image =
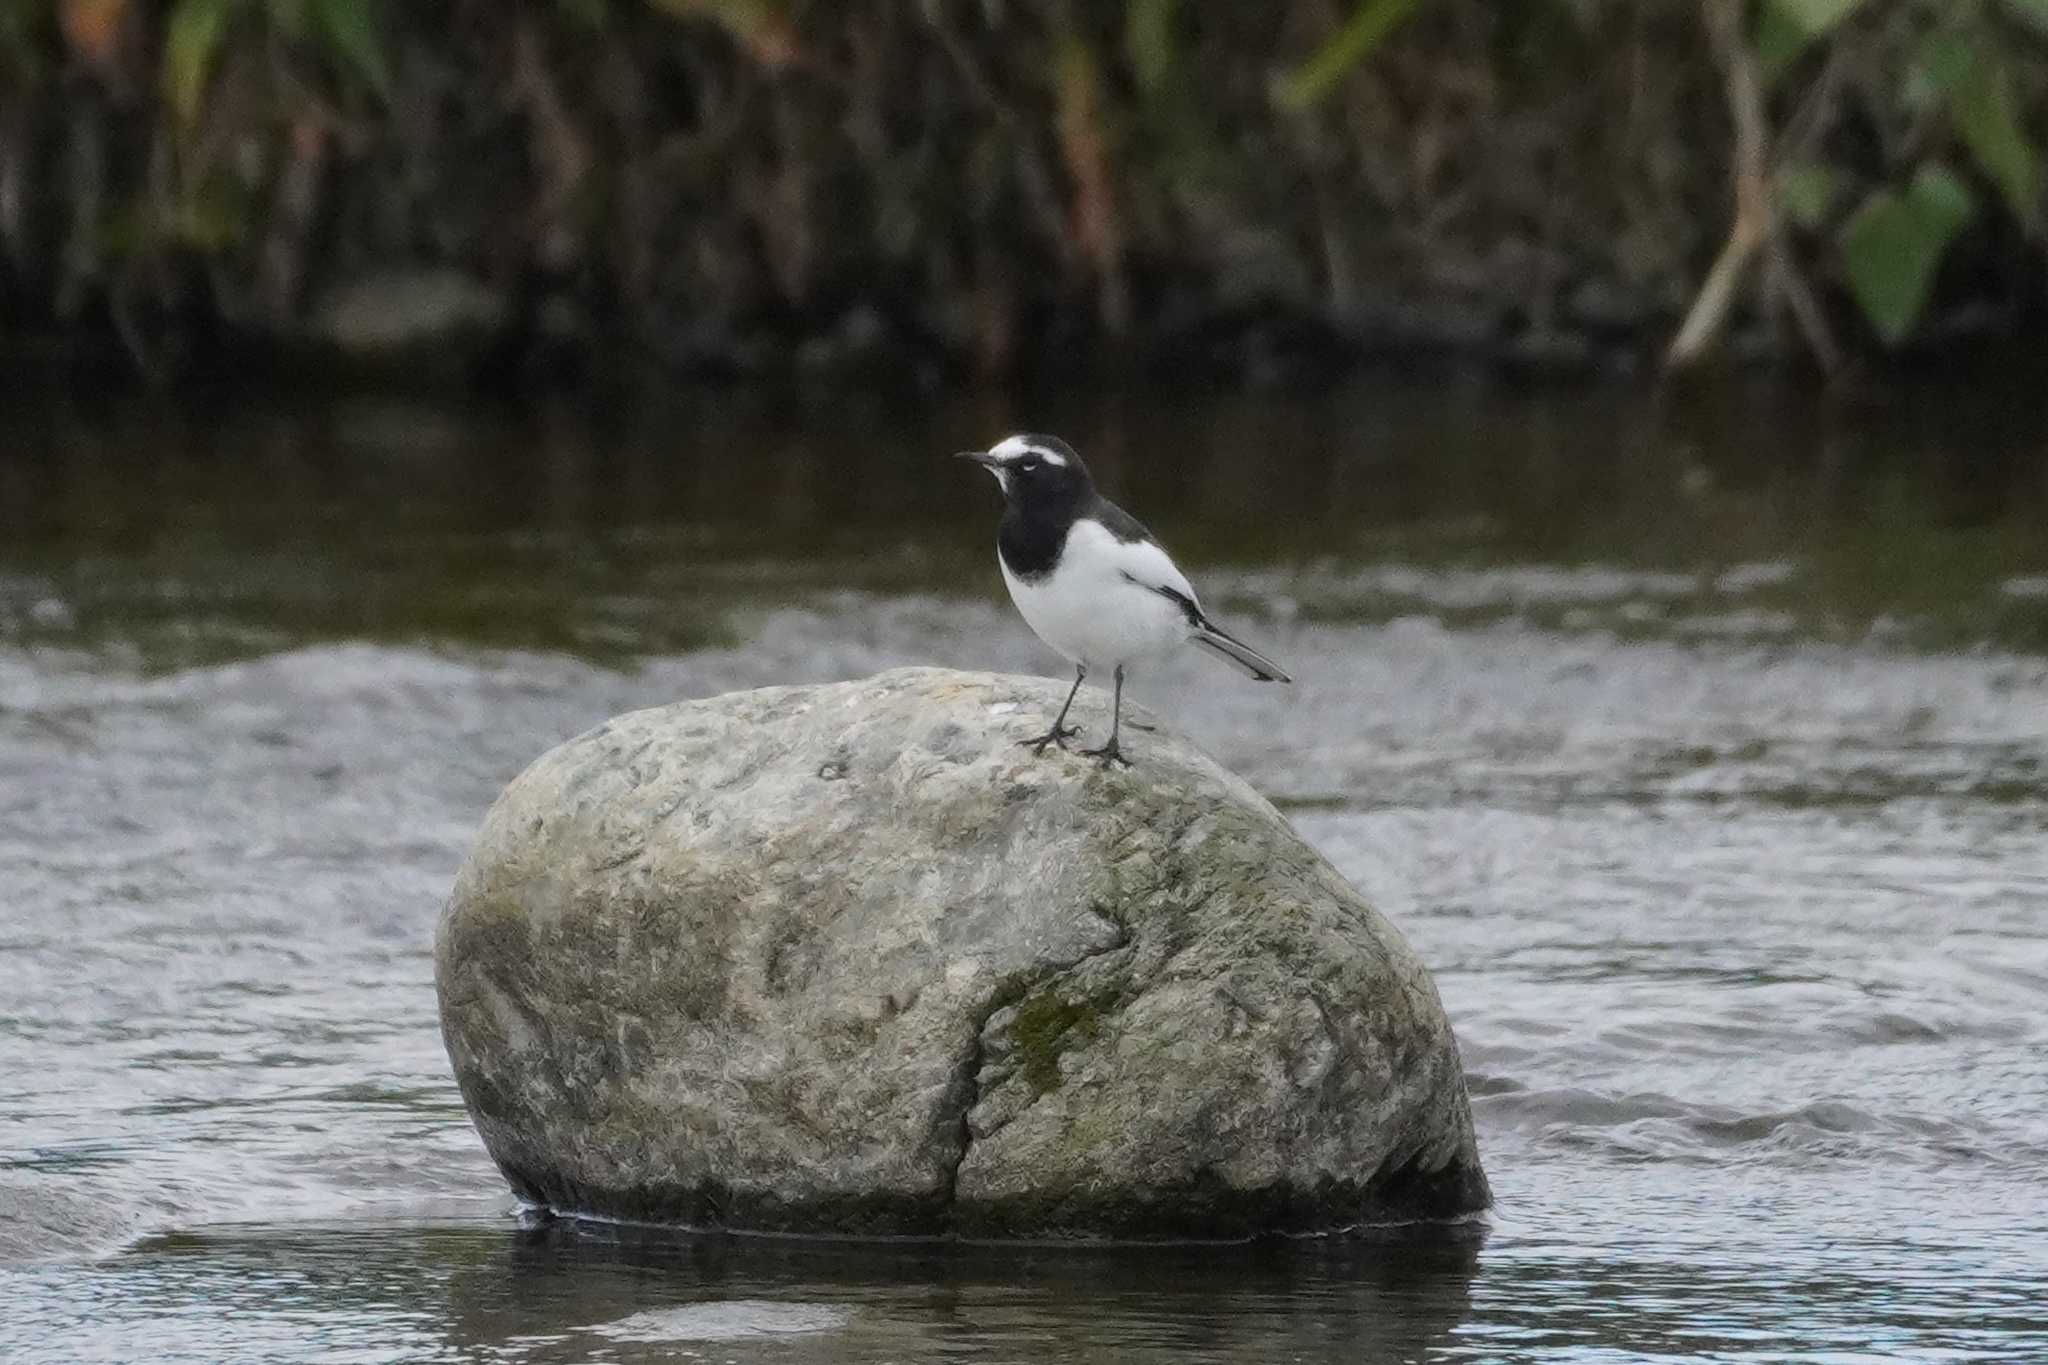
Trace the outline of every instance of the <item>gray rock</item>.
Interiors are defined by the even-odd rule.
[[[1038,758],[1016,741],[1045,728],[1065,689],[1053,681],[911,668],[848,684],[760,690],[629,713],[552,750],[510,785],[486,819],[439,926],[436,966],[444,1030],[457,1078],[486,1145],[520,1196],[556,1210],[630,1220],[770,1230],[1010,1236],[1226,1237],[1469,1212],[1488,1203],[1453,1036],[1427,972],[1399,936],[1249,786],[1167,731],[1132,737],[1135,769],[1110,771],[1057,750]],[[1078,709],[1093,734],[1106,729],[1106,706],[1091,694]]]
[[[357,359],[401,360],[445,346],[472,347],[501,332],[510,318],[511,304],[498,291],[462,272],[449,269],[388,270],[349,280],[330,289],[313,308],[308,324],[310,335]]]

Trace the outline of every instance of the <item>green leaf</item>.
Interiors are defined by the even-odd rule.
[[[30,86],[38,84],[50,70],[54,49],[54,9],[46,0],[0,0],[0,70]]]
[[[379,96],[388,97],[391,87],[390,72],[381,37],[383,8],[379,0],[311,0],[313,22],[332,49]]]
[[[1943,254],[1976,210],[1968,188],[1944,167],[1924,166],[1903,194],[1884,189],[1872,195],[1843,227],[1839,240],[1851,291],[1862,311],[1887,344],[1897,346],[1912,330],[1928,300]]]
[[[1750,41],[1757,60],[1760,78],[1767,86],[1775,83],[1813,40],[1813,35],[1774,6],[1767,4],[1760,7]]]
[[[169,14],[166,29],[162,76],[166,98],[178,120],[188,125],[196,120],[218,53],[242,0],[180,0]]]
[[[1809,230],[1817,228],[1824,223],[1840,196],[1846,177],[1834,167],[1820,163],[1798,163],[1786,167],[1779,173],[1776,184],[1777,199],[1781,209],[1792,221]]]
[[[292,42],[303,42],[312,35],[308,14],[308,0],[267,0],[265,7],[267,21],[276,31]]]
[[[200,197],[194,196],[177,205],[160,226],[175,242],[200,251],[218,251],[231,247],[246,236],[247,218],[219,196]]]
[[[1838,25],[1862,4],[1865,0],[1767,0],[1769,7],[1776,10],[1808,34],[1816,37],[1824,35]]]
[[[1860,7],[1864,0],[1766,0],[1759,8],[1751,40],[1765,84],[1773,84],[1814,41],[1825,36]]]
[[[1302,109],[1317,101],[1377,48],[1417,7],[1421,0],[1363,0],[1347,22],[1302,65],[1282,80],[1277,93],[1280,101],[1289,108]]]
[[[725,29],[757,61],[776,68],[794,59],[798,48],[792,0],[651,0],[653,7],[675,18],[707,18]]]
[[[1937,89],[1948,92],[1970,79],[1978,65],[1977,46],[1965,32],[1945,28],[1929,34],[1921,44],[1917,56],[1918,64]]]
[[[1977,163],[1998,185],[2013,215],[2032,233],[2039,234],[2042,227],[2042,176],[2037,152],[2022,127],[2010,71],[2001,65],[1995,79],[1958,93],[1953,108],[1959,131]]]
[[[2048,34],[2048,0],[2006,0],[2006,8],[2023,21],[2040,31]]]
[[[654,8],[677,18],[708,17],[723,25],[731,31],[742,36],[772,18],[782,0],[651,0]]]
[[[45,0],[0,0],[0,44],[10,48],[17,46],[25,47],[43,40],[52,27],[51,21],[54,17],[54,7]]]
[[[583,28],[594,31],[602,30],[610,20],[607,0],[557,0],[557,7],[567,19]]]
[[[1148,94],[1156,93],[1168,83],[1178,63],[1178,43],[1175,29],[1179,0],[1129,0],[1125,16],[1124,38],[1127,58],[1139,89]]]
[[[2012,212],[2029,231],[2038,234],[2042,225],[2042,174],[2036,149],[2024,126],[2012,70],[1999,53],[1984,46],[1974,32],[1950,31],[1931,35],[1920,49],[1919,63],[1933,83],[1946,97],[1950,116],[1961,139],[1980,169],[1996,184]]]

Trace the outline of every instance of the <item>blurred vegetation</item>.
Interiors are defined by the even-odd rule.
[[[2048,0],[1295,0],[1227,7],[1168,0],[564,0],[511,7],[474,0],[0,0],[0,338],[112,349],[160,379],[333,348],[456,355],[463,370],[527,378],[598,371],[628,356],[715,374],[892,371],[922,377],[1120,363],[1278,381],[1376,353],[1453,352],[1539,372],[1585,373],[1734,355],[1844,368],[1896,353],[1938,355],[1962,341],[2038,338],[2044,318],[2042,134],[2048,99]]]

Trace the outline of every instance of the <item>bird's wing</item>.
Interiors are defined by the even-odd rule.
[[[1156,545],[1157,540],[1142,523],[1119,506],[1098,494],[1094,496],[1082,510],[1082,515],[1096,520],[1118,541],[1127,543],[1150,542]]]
[[[1118,543],[1115,550],[1117,571],[1124,580],[1158,594],[1178,604],[1193,629],[1207,624],[1194,590],[1186,578],[1156,542],[1146,541]]]
[[[1143,525],[1108,501],[1100,499],[1092,514],[1106,532],[1097,548],[1107,557],[1123,580],[1162,596],[1178,606],[1186,620],[1191,641],[1240,668],[1258,681],[1292,682],[1290,677],[1275,662],[1214,624],[1206,616],[1189,581]]]
[[[1131,582],[1179,601],[1192,610],[1191,625],[1200,615],[1199,601],[1191,584],[1144,525],[1112,502],[1098,497],[1088,511],[1088,516],[1100,524],[1110,543],[1103,547],[1121,577]]]
[[[1205,615],[1183,578],[1160,551],[1159,558],[1178,581],[1178,587],[1164,583],[1149,583],[1137,574],[1127,570],[1122,574],[1127,581],[1144,587],[1178,604],[1189,626],[1189,639],[1195,644],[1235,665],[1258,681],[1292,682],[1291,677],[1274,661],[1213,623]]]

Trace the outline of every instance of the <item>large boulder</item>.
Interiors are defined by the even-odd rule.
[[[458,1081],[487,1147],[521,1198],[566,1214],[764,1230],[999,1236],[1226,1237],[1465,1213],[1488,1203],[1453,1035],[1426,970],[1396,932],[1246,784],[1167,731],[1126,738],[1136,767],[1106,771],[1080,756],[1020,748],[1058,709],[1064,683],[911,668],[853,683],[744,692],[623,715],[549,752],[512,783],[489,813],[439,926],[436,965],[444,1033]],[[1107,706],[1089,695],[1076,707],[1094,735],[1107,730]]]

